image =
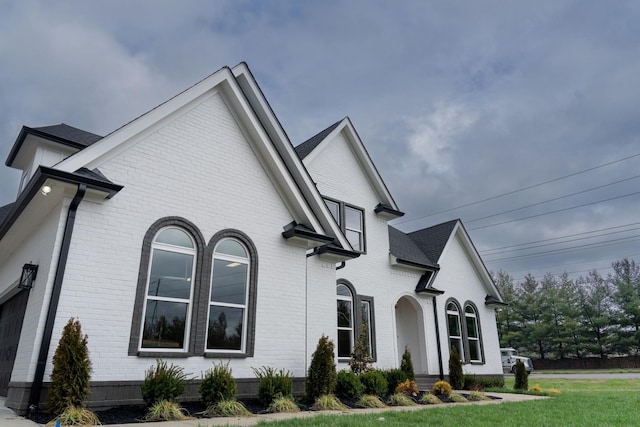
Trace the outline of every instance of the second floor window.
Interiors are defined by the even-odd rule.
[[[336,200],[324,198],[325,202],[330,212],[345,235],[354,250],[358,252],[365,252],[364,211],[365,210]]]

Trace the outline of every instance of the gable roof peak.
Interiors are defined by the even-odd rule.
[[[345,117],[310,138],[294,148],[300,159],[303,159],[309,154],[330,134],[347,118]]]

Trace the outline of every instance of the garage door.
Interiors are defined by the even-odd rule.
[[[0,306],[0,396],[7,396],[8,386],[16,355],[24,316],[28,300],[29,291],[22,291]]]

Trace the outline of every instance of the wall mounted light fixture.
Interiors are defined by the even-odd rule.
[[[30,263],[26,263],[28,264],[24,264],[20,281],[17,288],[26,289],[31,289],[36,278],[38,266]]]

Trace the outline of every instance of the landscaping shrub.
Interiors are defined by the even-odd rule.
[[[218,363],[214,362],[212,367],[203,374],[203,378],[198,390],[201,396],[201,400],[207,407],[215,404],[223,400],[231,401],[236,399],[237,386],[228,362],[226,364],[222,362]]]
[[[57,422],[64,426],[69,426],[76,425],[80,426],[95,425],[100,425],[100,422],[95,413],[85,408],[80,408],[73,406],[69,406],[49,424],[54,424]]]
[[[420,403],[433,404],[442,404],[443,402],[435,395],[430,393],[426,393],[419,399]]]
[[[486,388],[504,388],[504,379],[497,377],[487,377],[472,375],[464,375],[463,389],[468,390],[483,390]]]
[[[358,339],[355,344],[350,358],[349,365],[351,369],[356,375],[367,371],[370,369],[370,364],[373,360],[370,356],[370,351],[368,347],[368,332],[365,324],[363,324]]]
[[[407,374],[403,370],[399,369],[392,369],[384,371],[385,378],[388,384],[388,394],[393,394],[398,384],[407,380],[408,378]]]
[[[340,402],[335,396],[327,394],[318,397],[315,401],[311,409],[320,411],[323,410],[344,410],[348,408]]]
[[[468,402],[468,400],[463,396],[458,393],[454,392],[451,392],[448,397],[449,397],[450,400],[456,403],[461,403]]]
[[[413,406],[417,404],[411,399],[411,398],[404,394],[400,393],[395,393],[397,394],[393,394],[389,397],[388,404],[391,406]]]
[[[388,389],[388,384],[386,380],[385,375],[380,371],[376,370],[372,370],[361,374],[359,376],[360,381],[364,387],[364,393],[376,395],[380,397],[384,397],[387,393]]]
[[[519,390],[528,390],[528,377],[525,365],[518,359],[515,365],[515,380],[514,389]]]
[[[89,386],[91,367],[87,343],[88,337],[82,334],[81,325],[78,319],[70,318],[63,330],[60,340],[53,357],[53,367],[46,406],[48,411],[55,415],[63,413],[67,407],[85,408],[84,402],[90,391]]]
[[[323,335],[319,341],[315,351],[312,356],[312,360],[308,372],[306,384],[306,390],[308,401],[314,401],[320,396],[334,393],[337,379],[336,366],[334,360],[334,344],[328,337]]]
[[[144,418],[145,421],[165,421],[184,420],[189,419],[185,409],[181,408],[179,404],[175,402],[166,400],[160,400],[151,405]]]
[[[470,392],[468,400],[475,401],[484,401],[491,400],[490,398],[483,393],[479,391],[472,391]]]
[[[461,359],[460,360],[460,355],[455,347],[452,347],[450,355],[448,364],[449,370],[449,382],[453,389],[462,389],[464,382],[464,378]]]
[[[242,403],[237,401],[234,399],[224,399],[218,401],[207,408],[204,414],[208,416],[224,417],[228,417],[249,416],[253,415]]]
[[[451,393],[452,389],[451,385],[448,382],[440,380],[435,383],[431,390],[431,393],[437,395],[448,395]]]
[[[267,412],[274,413],[295,413],[300,412],[300,409],[294,401],[291,396],[282,397],[284,396],[276,396],[267,408]]]
[[[365,388],[362,384],[358,376],[354,372],[347,370],[342,370],[337,373],[336,395],[341,398],[353,400],[359,398],[363,393]]]
[[[398,384],[395,390],[396,394],[400,393],[409,396],[417,396],[419,392],[418,386],[415,381],[408,379],[403,382]]]
[[[357,407],[364,408],[383,408],[387,406],[382,402],[378,396],[372,395],[363,395],[356,404]]]
[[[287,397],[292,395],[293,385],[293,377],[291,373],[282,369],[276,371],[273,367],[262,367],[257,369],[253,368],[254,373],[258,379],[259,383],[258,388],[258,398],[260,402],[266,406],[270,405],[276,397]]]
[[[400,370],[404,372],[407,376],[407,378],[411,380],[415,380],[415,376],[410,352],[406,345],[401,361]]]
[[[181,367],[172,364],[170,365],[158,358],[156,366],[151,366],[146,372],[145,379],[141,387],[143,400],[148,408],[153,406],[154,404],[163,400],[170,401],[174,401],[179,396],[184,393],[187,376]]]

